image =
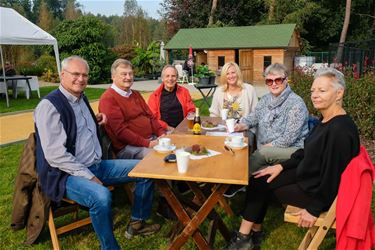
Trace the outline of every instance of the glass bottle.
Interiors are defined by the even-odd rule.
[[[196,111],[194,119],[193,132],[194,135],[200,135],[201,133],[201,121],[199,113],[199,108],[196,108]]]

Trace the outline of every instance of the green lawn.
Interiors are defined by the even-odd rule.
[[[0,249],[24,249],[23,241],[25,240],[25,230],[14,232],[10,229],[10,225],[12,205],[12,198],[14,187],[14,183],[20,155],[24,144],[20,143],[4,147],[0,147],[0,214],[1,218],[0,223]],[[114,215],[114,229],[117,240],[123,249],[165,249],[169,241],[167,235],[173,226],[173,223],[164,220],[153,213],[151,220],[162,224],[162,228],[160,232],[155,235],[148,237],[136,237],[131,240],[126,240],[124,234],[130,213],[130,207],[125,194],[121,189],[114,191],[114,201],[113,205]],[[294,225],[288,224],[283,222],[283,210],[281,206],[277,204],[273,204],[270,208],[264,224],[264,228],[267,233],[267,237],[261,249],[296,249],[303,236],[304,230],[298,228]],[[87,226],[68,233],[59,237],[60,244],[63,249],[98,249],[100,246],[95,234],[91,226]],[[51,249],[52,245],[49,236],[48,228],[45,228],[38,242],[33,245],[33,249]],[[231,231],[239,228],[240,216],[229,217],[223,213],[222,209],[218,209],[219,213],[224,217],[224,221]],[[244,196],[243,193],[230,200],[230,204],[234,211],[238,214],[242,206]],[[331,233],[328,238],[324,241],[321,249],[333,249],[335,245],[334,233]],[[226,243],[223,239],[220,234],[216,234],[215,249],[222,249]],[[183,249],[196,249],[191,239]],[[206,229],[207,224],[203,224],[202,229]],[[156,207],[156,200],[154,203],[154,210]],[[157,191],[155,195],[157,198]]]
[[[19,94],[17,99],[13,99],[13,98],[10,94],[10,107],[6,107],[6,102],[5,98],[1,98],[0,101],[0,113],[16,112],[17,111],[32,110],[36,107],[40,100],[37,95],[37,91],[33,91],[33,93],[32,97],[28,100],[26,98],[23,92]],[[85,93],[88,97],[90,101],[96,100],[100,98],[101,94],[105,91],[105,89],[91,88],[87,87],[89,88],[86,88]],[[41,87],[40,90],[41,98],[48,94],[49,93],[53,90],[57,88],[57,86],[50,86],[48,87]]]
[[[3,147],[0,147],[0,194],[0,249],[27,249],[23,244],[25,237],[25,230],[14,232],[10,229],[11,214],[12,208],[12,200],[15,178],[20,156],[23,148],[23,143],[19,143]],[[169,242],[167,235],[173,227],[174,223],[163,219],[157,216],[153,213],[151,220],[160,223],[162,227],[161,231],[152,236],[146,237],[136,237],[131,240],[126,240],[124,234],[130,214],[130,207],[125,194],[120,188],[114,191],[113,207],[114,215],[114,229],[115,235],[120,245],[124,249],[166,249]],[[299,228],[294,225],[283,222],[283,215],[284,209],[278,204],[272,204],[268,212],[264,225],[267,236],[260,249],[297,249],[299,242],[302,240],[305,230]],[[60,246],[64,249],[99,249],[100,245],[93,230],[91,225],[66,234],[59,237]],[[237,230],[241,219],[238,215],[243,205],[244,194],[242,193],[229,201],[232,208],[237,215],[230,217],[225,214],[219,207],[218,211],[223,217],[225,223],[230,230]],[[52,245],[50,240],[48,228],[45,228],[40,237],[37,243],[33,244],[33,249],[51,249]],[[320,249],[334,249],[335,245],[335,241],[334,232],[330,232],[324,241]],[[39,100],[35,98],[31,101],[26,101],[19,99],[24,105],[17,105],[17,110],[26,109],[33,109]],[[98,99],[101,94],[104,90],[98,89],[87,89],[86,93],[91,100]],[[214,249],[223,249],[226,243],[218,232],[214,246]],[[183,249],[196,249],[193,241],[190,239]],[[201,108],[201,116],[208,115],[208,107],[204,104]],[[43,96],[51,91],[54,87],[46,87],[42,89]],[[1,112],[10,112],[15,110],[10,110],[4,111],[5,102],[1,102]],[[155,192],[155,196],[154,209],[156,209],[158,192]],[[201,228],[204,232],[207,228],[207,222]],[[202,100],[197,100],[195,105],[199,105]]]

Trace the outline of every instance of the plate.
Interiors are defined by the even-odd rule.
[[[248,146],[248,144],[246,143],[241,144],[243,145],[231,145],[233,144],[229,141],[225,141],[225,145],[226,145],[235,150],[239,150],[244,148]]]
[[[152,148],[159,153],[168,153],[176,149],[176,146],[175,145],[171,145],[167,147],[164,147],[160,145],[157,145]]]
[[[226,128],[225,127],[224,125],[218,124],[217,126],[213,127],[204,127],[202,124],[201,128],[208,131],[214,130],[218,130]]]

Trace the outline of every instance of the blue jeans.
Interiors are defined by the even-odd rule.
[[[102,249],[119,249],[119,245],[115,239],[113,232],[113,225],[111,204],[112,202],[111,193],[106,187],[82,177],[74,176],[68,176],[66,184],[66,197],[77,202],[79,204],[88,207],[94,229],[100,240]],[[104,185],[116,185],[128,182],[135,182],[134,201],[131,218],[135,220],[143,220],[148,218],[151,213],[153,194],[153,183],[150,179],[134,178],[128,177],[128,174],[140,160],[128,160],[104,160],[99,164],[91,165],[89,169],[98,179],[102,181]]]

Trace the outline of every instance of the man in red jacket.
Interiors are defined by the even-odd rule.
[[[150,109],[155,116],[159,121],[159,122],[165,129],[172,130],[190,113],[195,112],[195,106],[190,95],[189,90],[177,84],[178,73],[175,67],[171,65],[166,65],[163,69],[161,74],[163,82],[150,96],[148,102]]]
[[[108,121],[105,127],[106,131],[112,142],[113,148],[118,158],[129,159],[141,159],[158,143],[157,138],[161,136],[165,135],[165,129],[160,125],[158,121],[152,113],[139,92],[131,89],[133,82],[133,70],[132,65],[128,60],[122,59],[116,59],[112,65],[111,70],[113,83],[110,88],[105,91],[101,97],[99,103],[99,111],[107,115]]]

